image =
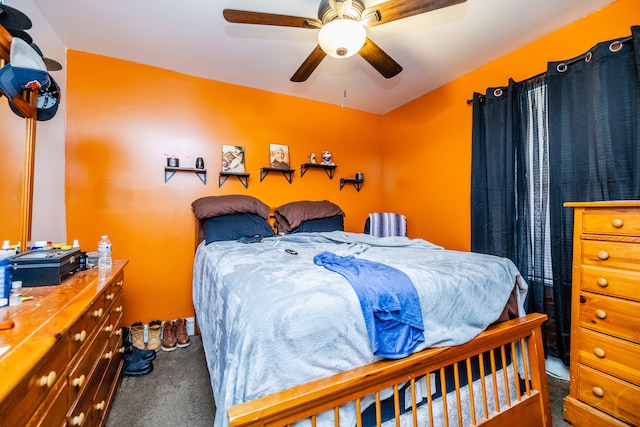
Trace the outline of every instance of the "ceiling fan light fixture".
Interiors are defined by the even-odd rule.
[[[318,33],[318,40],[319,44],[325,53],[330,56],[336,58],[345,58],[355,55],[362,47],[366,40],[366,31],[362,24],[351,19],[335,19],[322,26]]]

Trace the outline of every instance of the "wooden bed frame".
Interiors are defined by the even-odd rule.
[[[298,420],[310,419],[310,425],[315,427],[316,415],[328,410],[338,414],[341,406],[349,402],[355,402],[356,412],[360,412],[360,401],[364,396],[375,394],[377,419],[380,420],[380,391],[391,387],[393,391],[395,414],[399,413],[399,384],[410,382],[413,413],[413,426],[419,425],[415,415],[416,395],[415,378],[438,371],[443,373],[445,367],[453,365],[455,382],[455,406],[457,410],[457,422],[451,425],[463,426],[464,407],[461,397],[461,390],[466,387],[470,395],[466,416],[472,426],[507,426],[511,425],[552,426],[550,405],[540,325],[547,319],[546,315],[535,313],[521,318],[510,320],[491,327],[469,342],[458,346],[428,349],[399,360],[383,360],[234,406],[228,410],[231,427],[252,426],[275,426],[290,425]],[[458,362],[466,363],[467,370],[471,370],[471,357],[479,355],[481,362],[489,351],[491,367],[490,372],[485,372],[480,362],[481,373],[492,380],[482,380],[482,392],[474,396],[473,387],[459,385]],[[495,366],[494,349],[505,359],[505,352],[510,350],[512,355],[518,354],[523,357],[512,357],[512,364],[500,373]],[[429,396],[427,403],[430,421],[429,425],[433,426],[432,405],[440,405],[447,419],[447,399],[451,399],[453,392],[434,402]],[[495,387],[503,386],[507,391],[504,404],[499,403],[496,397],[487,392],[487,384],[491,381]],[[440,375],[442,388],[446,390],[445,375]],[[491,399],[497,411],[489,412],[488,408]],[[509,384],[508,376],[515,385],[515,392]],[[430,375],[426,375],[428,391],[431,387],[429,381]],[[355,426],[360,427],[362,422],[358,416]],[[450,426],[446,419],[439,425]],[[396,426],[402,425],[396,416]],[[483,416],[475,416],[478,409]],[[510,392],[515,395],[515,399],[509,397]]]

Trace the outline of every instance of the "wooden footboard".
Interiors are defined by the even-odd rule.
[[[463,345],[425,350],[400,360],[384,360],[298,386],[232,407],[228,412],[231,427],[248,426],[274,426],[289,425],[297,421],[308,419],[312,427],[318,424],[319,414],[330,411],[331,425],[340,426],[341,411],[350,411],[356,427],[363,426],[364,402],[372,402],[369,409],[375,414],[375,425],[382,426],[382,399],[392,404],[392,421],[386,421],[385,425],[404,426],[414,425],[445,426],[508,425],[551,426],[551,414],[540,327],[548,316],[540,314],[531,314],[522,318],[514,319],[489,328],[471,341]],[[472,366],[474,362],[481,372],[480,378],[473,383],[461,385],[460,376],[472,377]],[[434,390],[438,384],[442,390],[452,390],[435,399],[425,390]],[[445,369],[452,371],[454,375],[445,375]],[[432,384],[434,378],[439,378],[436,384]],[[452,377],[453,384],[446,383]]]

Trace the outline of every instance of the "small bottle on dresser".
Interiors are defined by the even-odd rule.
[[[98,269],[110,269],[112,266],[112,257],[111,259],[112,245],[109,240],[107,235],[103,235],[100,240],[98,246],[99,257],[98,260]]]

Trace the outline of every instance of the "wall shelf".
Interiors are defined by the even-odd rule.
[[[347,183],[351,183],[355,188],[358,192],[359,192],[364,181],[365,180],[360,180],[352,178],[341,178],[340,181],[340,190],[342,190],[343,186]]]
[[[319,163],[305,163],[300,165],[300,175],[302,178],[308,169],[323,169],[329,178],[332,179],[334,174],[334,170],[336,169],[337,165],[330,165]]]
[[[206,169],[187,168],[181,167],[173,167],[165,166],[164,182],[166,183],[178,172],[188,172],[195,173],[202,182],[202,183],[206,185]]]
[[[277,172],[281,172],[290,184],[292,183],[293,173],[296,171],[293,169],[283,169],[267,167],[264,167],[260,169],[260,182],[262,182],[265,177],[272,171]]]
[[[248,188],[248,179],[250,175],[249,173],[227,172],[220,172],[219,175],[219,179],[218,186],[221,187],[227,180],[230,176],[234,176],[237,177],[240,182],[241,182],[245,189]]]

